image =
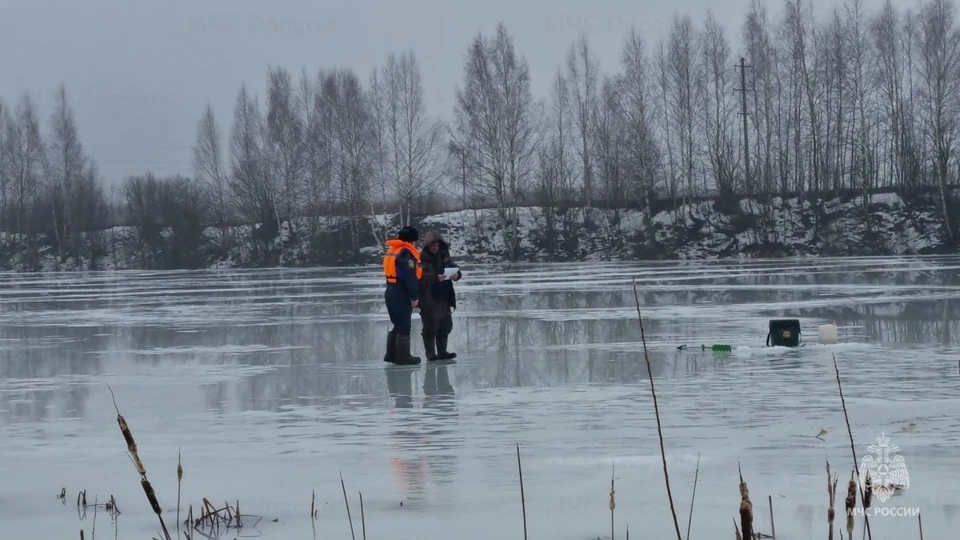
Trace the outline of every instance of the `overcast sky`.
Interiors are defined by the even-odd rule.
[[[505,23],[519,51],[529,62],[536,97],[547,97],[549,81],[579,33],[586,33],[605,73],[616,69],[624,36],[632,24],[653,44],[669,27],[675,13],[688,14],[699,24],[710,8],[727,31],[736,50],[748,0],[375,0],[0,0],[0,97],[10,106],[27,90],[38,104],[45,130],[55,89],[64,82],[78,121],[81,139],[96,161],[106,182],[118,182],[129,175],[152,171],[159,175],[177,173],[192,174],[191,159],[196,124],[207,101],[212,103],[226,137],[229,133],[235,96],[243,83],[262,96],[268,65],[283,65],[297,76],[304,67],[313,78],[320,67],[353,67],[366,84],[371,70],[383,63],[390,51],[412,50],[420,61],[430,113],[450,117],[455,87],[461,81],[464,55],[470,41],[479,32],[490,36],[500,20]],[[827,11],[834,2],[815,1],[817,12]],[[772,13],[779,15],[781,0],[768,0]],[[914,5],[913,0],[896,0],[895,4]],[[882,0],[867,0],[869,8]]]

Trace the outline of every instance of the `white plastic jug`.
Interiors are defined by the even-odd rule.
[[[820,325],[818,329],[818,342],[821,344],[833,344],[837,343],[838,335],[836,323]]]

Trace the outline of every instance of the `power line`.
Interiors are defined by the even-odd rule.
[[[748,125],[747,116],[748,116],[746,100],[746,93],[755,90],[747,88],[745,72],[747,67],[752,67],[746,65],[744,57],[741,57],[739,65],[734,67],[740,69],[740,88],[735,90],[741,93],[741,114],[743,118],[743,146],[745,169],[745,184],[750,186],[750,169],[749,146]]]

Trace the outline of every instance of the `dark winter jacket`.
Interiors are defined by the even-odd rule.
[[[456,309],[456,298],[453,281],[449,278],[438,282],[438,275],[443,273],[445,268],[459,267],[452,259],[448,245],[437,231],[428,231],[424,237],[421,253],[421,260],[423,268],[423,273],[420,282],[420,302],[421,310],[445,305]],[[432,242],[439,242],[440,248],[436,254],[430,252],[429,247]],[[457,278],[462,278],[462,272],[458,271]]]

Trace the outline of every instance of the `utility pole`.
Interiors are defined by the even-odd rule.
[[[746,84],[745,69],[752,66],[746,66],[744,57],[740,57],[740,62],[738,66],[740,70],[740,88],[734,90],[741,93],[741,114],[743,118],[743,148],[745,168],[745,182],[746,186],[750,186],[750,168],[749,145],[746,93],[753,90],[747,88]]]

